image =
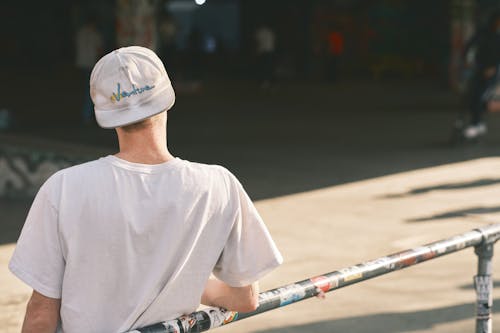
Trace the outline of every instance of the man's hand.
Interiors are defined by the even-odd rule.
[[[60,299],[49,298],[39,293],[34,290],[28,303],[22,329],[22,333],[53,333],[56,331],[60,316],[59,312],[60,310]]]
[[[242,287],[232,287],[221,281],[214,278],[210,278],[207,283],[201,299],[201,303],[208,306],[222,307],[230,311],[243,312],[253,312],[258,306],[258,283]]]

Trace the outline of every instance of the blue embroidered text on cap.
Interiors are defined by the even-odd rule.
[[[140,88],[136,88],[135,85],[132,85],[133,90],[129,91],[121,91],[121,87],[120,83],[117,83],[117,91],[110,96],[110,99],[114,102],[118,102],[123,98],[129,97],[133,95],[141,94],[146,91],[147,91],[152,89],[156,87],[153,84],[152,86],[146,85],[145,86]]]

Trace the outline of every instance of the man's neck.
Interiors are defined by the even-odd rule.
[[[170,153],[167,148],[166,129],[164,128],[157,128],[131,133],[126,133],[122,131],[117,131],[118,135],[120,150],[115,156],[130,162],[145,164],[159,164],[167,162],[175,158]]]
[[[121,159],[125,160],[129,162],[144,164],[149,164],[151,165],[165,163],[175,158],[167,150],[163,152],[159,151],[132,151],[128,150],[126,151],[121,151],[114,155]]]

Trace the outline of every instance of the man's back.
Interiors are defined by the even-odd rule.
[[[62,299],[60,311],[64,332],[118,332],[146,325],[194,311],[198,307],[205,284],[211,272],[226,283],[236,286],[252,283],[277,265],[281,258],[258,214],[235,177],[222,167],[192,163],[178,158],[162,164],[150,165],[132,163],[113,156],[64,170],[51,177],[39,192],[27,221],[11,264],[12,271],[35,289],[43,291],[47,296]],[[40,249],[32,245],[38,239]],[[103,309],[102,304],[111,304]]]
[[[176,158],[167,150],[167,112],[175,103],[175,93],[163,63],[153,51],[140,46],[130,46],[111,51],[97,62],[90,77],[90,90],[97,122],[102,128],[115,128],[120,149],[115,155],[60,171],[54,175],[43,185],[33,203],[9,266],[12,272],[34,289],[27,306],[22,333],[55,332],[58,328],[66,333],[121,332],[192,312],[200,304],[223,307],[231,311],[246,312],[255,310],[258,305],[258,279],[281,263],[282,258],[255,208],[236,178],[222,167],[192,163]]]

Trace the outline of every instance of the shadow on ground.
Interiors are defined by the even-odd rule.
[[[401,198],[428,193],[434,191],[442,191],[459,190],[486,186],[495,185],[500,183],[500,178],[485,178],[483,179],[475,180],[466,182],[452,183],[443,184],[432,186],[416,188],[409,191],[405,193],[394,194],[390,194],[380,197],[389,199],[394,198]]]
[[[468,303],[413,312],[389,313],[383,313],[364,316],[356,316],[336,320],[316,322],[305,325],[283,327],[267,330],[256,331],[255,333],[300,333],[304,332],[313,333],[348,332],[365,333],[382,332],[386,333],[407,332],[428,329],[436,325],[458,321],[466,319],[473,321],[475,317],[475,303]],[[500,313],[500,298],[494,300],[493,313]]]
[[[500,212],[500,206],[495,206],[493,207],[475,207],[458,210],[451,211],[433,215],[432,216],[407,219],[406,221],[410,223],[426,222],[445,219],[461,217],[466,217],[470,215],[480,215],[487,214],[496,213]]]

